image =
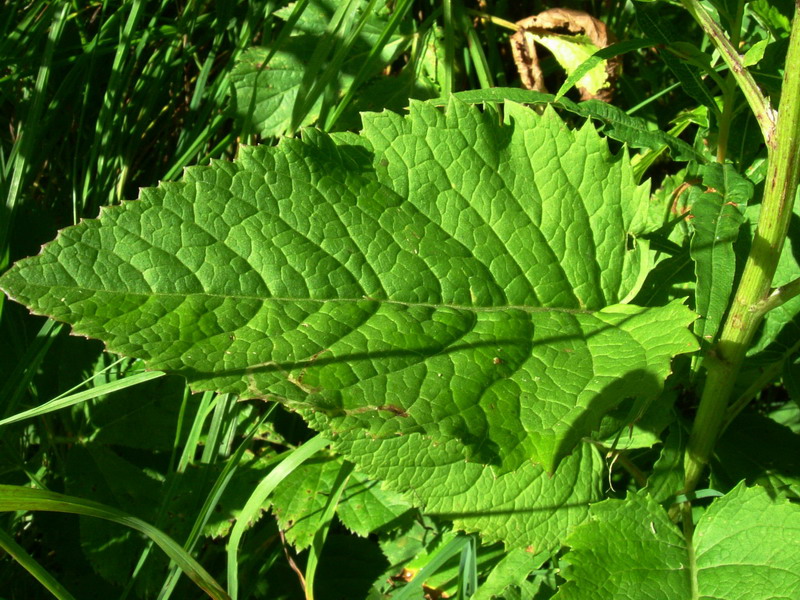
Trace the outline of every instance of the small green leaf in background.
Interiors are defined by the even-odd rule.
[[[274,53],[268,64],[263,64],[272,51],[268,48],[251,48],[242,57],[230,76],[233,88],[232,103],[233,109],[238,118],[247,123],[262,137],[279,136],[283,135],[290,125],[293,110],[305,71],[305,64],[313,47],[313,39],[308,36],[295,36],[290,39],[285,48]],[[321,96],[309,109],[303,124],[313,123],[319,116],[322,105]]]
[[[541,567],[543,561],[549,558],[548,553],[535,554],[526,549],[518,548],[508,552],[491,571],[484,582],[473,597],[473,600],[491,600],[495,598],[507,598],[507,594],[522,593],[522,598],[534,598],[542,582],[538,581],[535,583],[528,581],[528,577],[532,571]]]
[[[754,44],[745,54],[743,57],[742,62],[745,67],[753,66],[759,63],[763,57],[767,46],[771,41],[768,39],[762,39]]]
[[[700,172],[705,189],[693,187],[688,200],[691,207],[693,234],[690,249],[690,255],[695,263],[696,283],[696,309],[702,318],[695,322],[695,334],[707,342],[713,342],[733,292],[734,276],[737,264],[733,246],[744,218],[743,212],[753,193],[753,186],[748,180],[737,174],[731,165],[711,164],[701,167]]]
[[[764,28],[780,34],[787,35],[791,28],[792,16],[794,8],[792,3],[784,0],[777,1],[773,0],[754,0],[750,5],[751,10],[759,17],[759,22]]]
[[[303,464],[278,485],[271,499],[274,511],[281,529],[285,532],[287,540],[300,551],[310,545],[319,526],[323,511],[335,480],[343,462],[341,457],[320,456]],[[379,530],[385,531],[404,526],[410,526],[412,506],[398,493],[381,489],[379,482],[369,480],[362,474],[354,472],[350,477],[346,488],[336,508],[336,515],[349,530],[362,537]]]
[[[67,490],[70,495],[78,497],[90,497],[99,502],[113,506],[151,522],[155,521],[161,484],[154,477],[103,446],[90,445],[72,452],[67,467]],[[80,523],[82,549],[95,570],[107,580],[119,584],[125,583],[129,578],[143,545],[141,536],[110,521],[83,516]],[[171,531],[167,533],[179,540],[188,530],[186,523],[176,522],[183,520],[175,518],[170,523]]]
[[[329,113],[333,106],[345,93],[354,94],[351,86],[359,87],[379,74],[384,67],[392,62],[408,43],[408,38],[388,31],[388,14],[382,10],[369,9],[367,13],[362,13],[363,6],[352,12],[343,3],[325,1],[309,3],[302,12],[291,35],[269,46],[251,48],[245,52],[231,73],[232,96],[231,107],[238,120],[259,134],[262,138],[279,137],[302,126],[316,123],[323,113]],[[401,84],[383,91],[384,101],[392,103],[391,95],[405,92]],[[294,5],[277,10],[274,15],[288,20],[295,9]],[[378,89],[394,82],[394,78],[381,77],[373,83]],[[350,121],[357,117],[356,106],[349,110]],[[332,22],[332,15],[339,15],[342,21]],[[414,81],[409,81],[407,89],[415,90]],[[381,104],[373,108],[381,111],[387,104]],[[349,5],[359,5],[359,0],[352,0]],[[381,99],[374,95],[373,102]],[[402,106],[407,106],[407,96]]]
[[[684,479],[683,464],[683,447],[688,436],[678,424],[671,426],[661,449],[659,456],[647,481],[647,491],[656,502],[664,502],[678,493],[682,488]]]
[[[642,600],[676,600],[696,598],[724,598],[728,600],[762,600],[800,597],[800,507],[782,498],[774,500],[761,488],[747,488],[742,483],[724,497],[715,500],[700,518],[694,531],[693,546],[689,549],[681,533],[658,504],[647,496],[629,494],[626,500],[607,500],[592,507],[590,521],[577,529],[566,541],[571,549],[564,558],[571,565],[561,573],[568,580],[555,596],[555,600],[573,600],[617,598],[634,598]]]
[[[373,532],[384,531],[410,527],[411,521],[414,515],[411,511],[412,507],[404,497],[398,493],[383,489],[380,482],[366,478],[363,474],[356,471],[352,475],[347,488],[337,508],[337,516],[348,529],[357,535],[364,537]]]
[[[315,457],[297,468],[277,486],[271,500],[273,504],[273,512],[277,518],[280,529],[285,532],[287,541],[295,546],[299,551],[311,545],[316,531],[320,528],[322,513],[331,492],[331,487],[342,465],[342,459]]]
[[[759,484],[773,496],[783,495],[795,499],[800,499],[800,436],[789,428],[764,415],[749,410],[744,412],[733,421],[719,440],[711,466],[712,486],[718,489],[729,489],[742,479],[749,485]],[[781,452],[775,453],[775,447],[780,448]]]

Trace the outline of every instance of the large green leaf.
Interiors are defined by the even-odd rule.
[[[418,434],[383,440],[374,440],[368,435],[353,433],[343,437],[337,448],[352,458],[363,472],[382,481],[391,489],[405,492],[408,497],[424,508],[426,514],[439,516],[453,521],[456,527],[468,531],[479,531],[486,542],[502,541],[508,548],[527,548],[535,552],[556,550],[570,531],[587,518],[590,504],[601,500],[606,479],[605,465],[594,446],[584,444],[561,464],[552,477],[542,467],[526,463],[514,471],[502,474],[488,466],[465,461],[461,445],[455,440],[442,444],[425,442]]]
[[[514,102],[538,105],[546,104],[554,106],[584,118],[592,119],[600,124],[605,135],[622,142],[631,147],[661,151],[667,147],[675,160],[695,160],[702,164],[706,162],[706,158],[689,144],[674,136],[653,127],[644,119],[629,115],[618,107],[599,100],[592,100],[576,103],[566,98],[531,90],[516,88],[490,88],[492,89],[470,90],[456,93],[455,97],[465,102],[474,104],[490,102]],[[443,106],[449,103],[449,98],[438,98],[430,102]]]
[[[800,597],[800,549],[797,542],[800,531],[800,508],[781,499],[774,502],[763,489],[739,486],[724,497],[715,500],[698,522],[690,546],[657,502],[647,497],[631,495],[625,500],[609,500],[593,506],[591,520],[576,530],[567,542],[573,549],[565,556],[571,566],[562,573],[567,580],[555,597],[559,600],[634,598],[645,600],[675,600],[703,598],[723,598],[727,600],[753,600]]]
[[[454,100],[445,112],[418,102],[406,118],[391,113],[365,115],[363,133],[329,136],[309,129],[302,140],[285,140],[277,147],[244,148],[236,161],[187,170],[181,181],[142,191],[140,201],[105,209],[100,218],[66,229],[36,257],[20,262],[0,279],[0,287],[36,312],[72,323],[75,332],[103,340],[110,350],[144,359],[150,368],[182,373],[194,387],[282,400],[331,433],[365,428],[375,439],[417,433],[430,440],[457,440],[465,455],[506,472],[533,460],[549,471],[625,397],[647,397],[658,393],[672,356],[697,347],[687,328],[695,316],[679,302],[651,309],[622,304],[634,296],[650,267],[650,249],[637,235],[647,219],[647,188],[635,185],[625,153],[613,157],[590,123],[572,132],[550,108],[543,114],[508,103],[504,121]]]

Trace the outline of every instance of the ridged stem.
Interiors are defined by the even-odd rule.
[[[746,99],[758,122],[768,147],[772,150],[776,145],[774,111],[758,86],[752,75],[743,64],[742,57],[728,38],[721,27],[698,0],[681,0],[681,3],[699,24],[719,52]]]
[[[796,142],[800,137],[800,0],[796,0],[795,12],[785,66],[780,107],[773,135],[767,138],[769,163],[760,217],[749,255],[718,343],[704,362],[707,378],[685,456],[685,492],[694,490],[707,465],[723,424],[732,390],[746,353],[764,314],[762,309],[770,294],[772,282],[787,233],[800,174],[800,155],[796,148]],[[684,4],[695,3],[684,0]]]

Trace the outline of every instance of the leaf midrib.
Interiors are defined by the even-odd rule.
[[[530,313],[548,313],[553,312],[571,314],[594,314],[601,311],[575,308],[516,305],[482,306],[471,306],[448,303],[410,302],[364,296],[360,298],[301,298],[213,293],[209,292],[193,292],[189,293],[169,292],[150,292],[122,291],[82,287],[54,286],[46,286],[28,283],[28,287],[39,287],[50,290],[52,297],[54,291],[60,289],[77,290],[89,292],[132,296],[157,297],[174,297],[187,298],[191,296],[202,296],[225,299],[232,298],[246,300],[282,302],[288,303],[309,302],[323,304],[334,302],[355,303],[370,302],[402,306],[412,308],[422,308],[441,309],[446,308],[468,312],[483,312],[487,313],[508,310],[517,310]],[[11,292],[5,288],[0,288],[11,296]]]

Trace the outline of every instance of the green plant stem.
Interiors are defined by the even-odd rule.
[[[476,10],[468,8],[464,9],[466,14],[478,17],[495,25],[512,31],[516,31],[520,28],[517,24],[501,18]]]
[[[796,8],[787,54],[780,109],[773,139],[775,146],[768,146],[769,162],[761,213],[752,246],[740,282],[718,343],[703,363],[707,370],[707,378],[685,457],[685,491],[694,490],[704,470],[722,428],[729,400],[739,371],[751,341],[765,313],[763,306],[770,294],[770,288],[787,233],[800,173],[800,155],[796,151],[795,145],[800,133],[800,4]]]
[[[759,303],[756,309],[759,313],[764,314],[782,305],[800,294],[800,277],[786,284],[773,289],[769,295]]]
[[[736,80],[733,74],[734,70],[729,70],[722,87],[723,93],[723,104],[719,127],[717,147],[717,162],[724,163],[726,157],[730,131],[734,115],[734,106],[736,86]],[[741,35],[742,22],[744,11],[744,0],[739,0],[737,4],[735,19],[731,29],[731,45],[735,48],[739,46]]]
[[[776,129],[774,111],[756,83],[751,74],[743,64],[741,56],[725,34],[722,28],[705,9],[698,0],[681,0],[681,3],[703,29],[722,57],[742,91],[756,118],[768,147],[771,151],[778,144],[775,133]]]

